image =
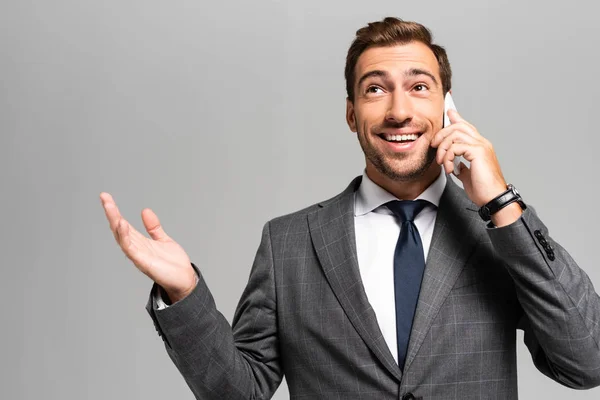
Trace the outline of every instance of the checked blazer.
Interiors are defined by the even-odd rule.
[[[477,207],[449,177],[441,199],[412,329],[404,371],[398,367],[382,335],[362,284],[357,261],[353,216],[354,196],[362,177],[357,177],[337,196],[294,213],[273,219],[264,225],[261,241],[231,326],[217,308],[198,267],[199,283],[190,295],[167,308],[158,311],[155,299],[158,286],[154,285],[146,308],[165,344],[168,354],[198,399],[270,399],[285,374],[292,399],[517,399],[516,329],[525,331],[525,342],[539,371],[570,388],[588,388],[600,385],[600,300],[591,282],[566,251],[548,235],[548,230],[530,206],[518,221],[503,228],[491,228],[477,216]]]

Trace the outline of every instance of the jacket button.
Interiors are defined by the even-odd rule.
[[[535,230],[534,232],[534,236],[539,239],[543,237],[543,236],[540,231],[541,230]]]
[[[415,400],[415,396],[411,393],[410,392],[406,394],[402,397],[402,400]]]
[[[548,258],[552,261],[555,260],[555,256],[554,252],[550,249],[548,251],[547,249],[547,254]]]

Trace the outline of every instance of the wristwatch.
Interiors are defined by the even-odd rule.
[[[511,184],[507,184],[507,190],[483,206],[477,212],[484,221],[490,221],[492,216],[503,208],[516,201],[520,206],[522,210],[525,210],[527,207],[516,188]]]

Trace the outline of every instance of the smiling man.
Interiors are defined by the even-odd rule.
[[[147,307],[169,355],[198,399],[270,399],[285,374],[292,399],[416,399],[517,398],[516,329],[524,329],[526,345],[538,370],[567,387],[582,389],[600,385],[600,299],[588,277],[561,246],[554,241],[534,211],[505,180],[490,142],[456,112],[449,113],[452,124],[443,128],[444,97],[451,87],[451,69],[444,49],[432,43],[429,30],[417,23],[388,18],[360,29],[349,50],[345,73],[347,84],[346,117],[350,130],[356,133],[366,159],[365,171],[335,197],[266,223],[247,286],[242,295],[231,326],[218,311],[200,271],[216,266],[193,265],[184,250],[165,233],[156,215],[147,208],[141,213],[149,240],[122,218],[110,194],[100,194],[114,237],[135,266],[155,281]],[[470,161],[470,169],[462,163],[458,176],[465,189],[459,188],[449,176],[458,155]]]

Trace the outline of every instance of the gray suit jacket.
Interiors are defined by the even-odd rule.
[[[539,371],[564,385],[575,388],[589,388],[600,384],[600,300],[587,276],[563,248],[550,238],[546,227],[529,207],[520,220],[509,226],[495,229],[488,228],[462,189],[449,179],[440,203],[403,372],[395,362],[381,332],[362,285],[357,261],[353,216],[354,194],[362,177],[357,177],[342,193],[326,201],[266,223],[248,282],[237,308],[232,325],[216,310],[213,298],[201,275],[196,289],[187,297],[164,310],[157,310],[153,288],[147,307],[168,353],[198,399],[270,399],[285,374],[292,399],[517,399],[516,328],[525,330],[525,342]]]

